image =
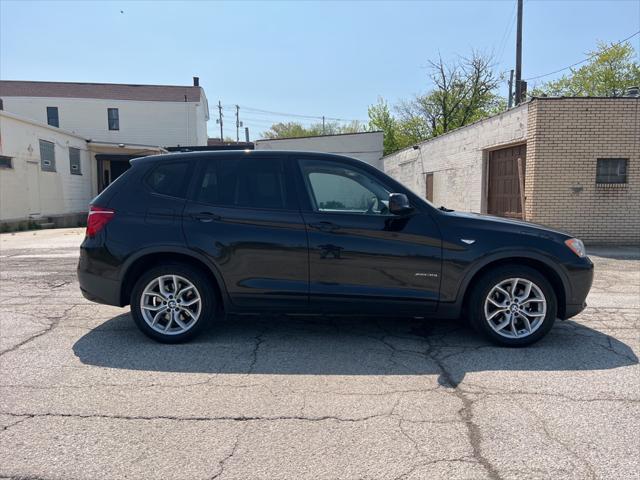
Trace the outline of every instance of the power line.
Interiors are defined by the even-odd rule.
[[[277,116],[298,118],[322,121],[324,117],[321,115],[309,115],[294,113],[273,111],[251,107],[243,105],[240,105],[241,108],[252,113],[260,115],[270,115]],[[325,120],[343,122],[354,122],[367,123],[369,120],[353,119],[347,119],[334,117],[330,117],[324,116]],[[235,105],[231,106],[225,106],[225,108],[231,108],[235,109]]]
[[[634,37],[640,33],[640,31],[638,31],[633,34],[622,40],[612,45],[603,52],[599,52],[595,53],[587,58],[568,66],[545,74],[527,78],[527,81],[533,80],[541,78],[558,73],[565,70],[569,69],[586,62],[607,51],[617,46],[618,46]]]
[[[506,26],[502,37],[497,50],[498,54],[496,58],[498,62],[502,61],[503,54],[507,44],[507,40],[509,39],[515,23],[517,14],[516,7],[517,3],[514,1],[513,7],[510,14],[508,18],[509,20]]]

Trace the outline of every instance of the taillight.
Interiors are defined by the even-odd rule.
[[[102,230],[107,223],[116,215],[114,210],[92,205],[88,214],[86,233],[87,237],[93,237]]]

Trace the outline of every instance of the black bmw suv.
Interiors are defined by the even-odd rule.
[[[262,312],[360,314],[452,318],[464,315],[479,332],[498,344],[522,347],[538,340],[550,330],[556,318],[566,319],[582,312],[593,278],[593,267],[581,241],[563,233],[526,222],[436,208],[377,169],[354,159],[330,154],[264,151],[228,151],[172,154],[134,159],[131,167],[92,202],[78,268],[79,283],[86,299],[117,306],[130,305],[135,324],[150,338],[171,344],[192,338],[224,313]]]

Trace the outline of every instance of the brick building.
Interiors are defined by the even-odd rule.
[[[382,160],[385,171],[434,203],[458,210],[479,212],[524,219],[567,231],[591,244],[640,244],[640,98],[620,97],[616,98],[536,98],[517,107],[388,156]]]

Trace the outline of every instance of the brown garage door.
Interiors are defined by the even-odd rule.
[[[489,177],[488,186],[488,213],[501,216],[518,218],[522,218],[522,203],[520,185],[524,185],[524,177],[526,161],[526,145],[520,145],[490,152],[488,173]],[[519,170],[518,161],[519,157],[521,160],[521,172],[522,178],[519,177]]]

